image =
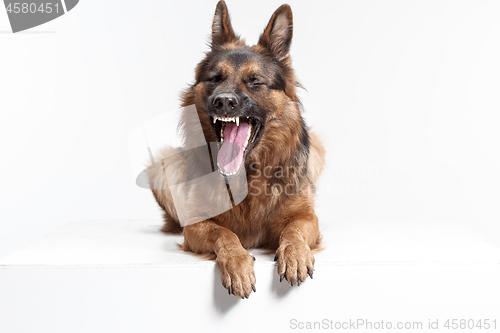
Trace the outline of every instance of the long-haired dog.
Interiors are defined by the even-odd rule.
[[[289,53],[293,33],[292,12],[289,5],[283,5],[275,11],[255,46],[248,46],[233,30],[225,2],[221,1],[217,4],[212,27],[211,49],[195,69],[195,81],[182,96],[184,108],[193,104],[196,108],[195,116],[182,113],[180,126],[185,137],[185,143],[189,145],[194,128],[201,124],[205,143],[217,143],[217,177],[229,180],[243,173],[249,189],[245,198],[231,209],[196,223],[182,225],[180,215],[186,212],[177,211],[171,188],[165,185],[165,163],[172,167],[178,182],[195,178],[198,168],[187,167],[191,165],[215,165],[214,161],[198,158],[196,153],[183,157],[177,153],[175,161],[167,161],[175,149],[167,148],[157,156],[167,162],[155,165],[148,171],[149,181],[155,197],[164,212],[165,224],[162,230],[169,233],[184,233],[184,242],[180,248],[199,254],[212,255],[221,271],[222,284],[230,293],[245,299],[255,290],[254,257],[245,249],[260,248],[275,250],[280,282],[283,278],[293,285],[299,285],[313,275],[314,261],[312,250],[319,248],[321,240],[317,217],[314,211],[315,184],[324,165],[324,149],[317,136],[308,129],[301,114],[301,105],[295,89],[300,86],[294,74]],[[218,194],[211,186],[199,186],[189,192],[187,200],[200,211],[211,209],[205,199]]]

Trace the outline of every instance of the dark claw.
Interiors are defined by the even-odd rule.
[[[233,285],[229,286],[228,290],[228,294],[230,294],[234,291],[232,290],[232,286]]]
[[[253,292],[256,292],[256,289],[254,285],[250,286],[252,287]]]
[[[278,255],[276,255],[275,254],[274,261],[277,261],[278,259]]]
[[[313,278],[313,269],[312,269],[308,267],[307,269],[308,273],[308,274],[312,280]]]
[[[281,283],[284,277],[284,275],[280,275],[280,281]]]
[[[302,280],[300,279],[298,279],[297,286],[300,286],[302,282]]]

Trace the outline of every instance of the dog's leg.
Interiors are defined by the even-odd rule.
[[[318,224],[318,220],[314,212],[304,214],[294,215],[288,223],[286,224],[281,233],[279,246],[277,250],[275,259],[278,265],[278,272],[281,282],[284,277],[291,285],[295,284],[299,285],[304,282],[308,274],[312,279],[314,267],[314,257],[310,248],[315,248],[319,246],[320,240],[320,234]]]
[[[238,297],[244,298],[248,298],[251,292],[255,290],[254,258],[252,254],[243,248],[237,235],[228,229],[217,224],[211,220],[207,220],[190,225],[184,227],[183,233],[185,240],[184,239],[183,249],[203,254],[215,253],[216,257],[215,260],[221,272],[222,285],[231,293]]]

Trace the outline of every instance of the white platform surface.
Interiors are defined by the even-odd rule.
[[[7,256],[0,258],[0,332],[201,332],[292,331],[291,320],[295,319],[299,322],[344,321],[361,319],[386,322],[421,321],[425,330],[428,320],[465,319],[497,319],[500,332],[500,249],[484,241],[469,230],[449,223],[430,221],[413,221],[385,223],[378,221],[352,223],[349,227],[331,226],[323,229],[325,250],[317,254],[314,278],[297,288],[279,282],[273,254],[251,249],[257,259],[255,266],[257,291],[247,300],[241,300],[227,294],[220,282],[220,275],[213,261],[207,261],[179,250],[176,244],[182,242],[182,236],[170,236],[159,232],[160,220],[104,220],[73,222]]]

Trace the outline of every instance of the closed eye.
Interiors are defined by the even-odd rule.
[[[248,84],[252,86],[260,86],[267,85],[266,82],[265,82],[259,78],[253,78],[249,80]]]
[[[213,83],[217,83],[223,81],[223,78],[221,74],[217,73],[207,76],[205,81],[211,82]]]
[[[210,77],[208,80],[208,81],[213,82],[218,82],[222,81],[222,76],[218,75],[216,76]]]

